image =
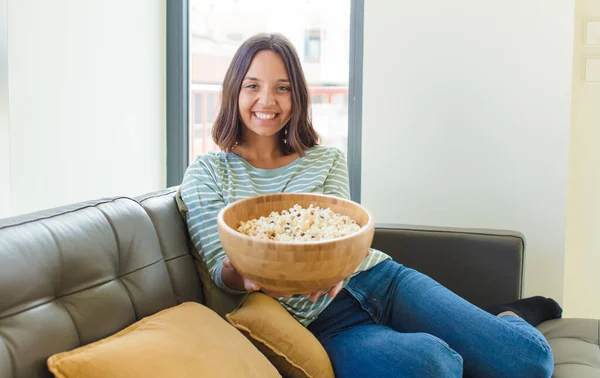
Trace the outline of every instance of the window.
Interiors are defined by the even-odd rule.
[[[167,2],[167,173],[169,186],[178,185],[189,162],[198,155],[218,150],[211,137],[212,125],[218,112],[221,84],[234,53],[244,40],[259,32],[278,32],[289,38],[297,50],[308,82],[311,99],[313,123],[322,140],[322,144],[340,148],[348,158],[353,199],[358,200],[360,172],[360,150],[359,146],[362,64],[362,16],[365,0],[296,0],[292,1],[270,0],[175,0]]]
[[[218,112],[220,86],[234,53],[245,39],[259,32],[279,32],[290,39],[298,51],[307,79],[312,99],[313,122],[317,131],[321,135],[323,144],[335,146],[347,153],[349,57],[348,53],[350,18],[350,0],[330,0],[326,1],[296,0],[292,2],[277,0],[190,0],[190,74],[191,108],[193,113],[190,125],[190,158],[219,149],[212,141],[210,130]],[[322,30],[331,36],[326,42],[321,39]],[[322,51],[327,55],[327,59],[321,59]],[[281,17],[292,13],[295,17]],[[313,25],[308,30],[304,25]]]

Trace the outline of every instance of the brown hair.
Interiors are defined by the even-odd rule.
[[[212,137],[215,143],[225,152],[230,152],[242,136],[242,121],[239,115],[238,100],[242,83],[254,57],[260,51],[269,50],[279,54],[283,60],[289,77],[292,97],[292,115],[285,127],[280,131],[282,150],[284,154],[298,153],[300,156],[304,156],[304,150],[319,144],[319,136],[313,127],[309,107],[309,101],[308,86],[297,54],[291,42],[281,34],[258,34],[246,40],[236,52],[227,71],[222,85],[221,106],[212,129]],[[287,127],[287,143],[283,144],[284,131]]]

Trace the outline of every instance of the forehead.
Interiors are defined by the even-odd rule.
[[[286,66],[281,56],[276,52],[268,50],[264,50],[257,53],[254,57],[251,63],[246,76],[250,76],[262,79],[274,78],[279,79],[288,77]]]

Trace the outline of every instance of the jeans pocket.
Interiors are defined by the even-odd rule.
[[[345,289],[347,295],[357,301],[361,308],[371,317],[375,324],[381,324],[381,319],[382,311],[381,306],[378,301],[374,297],[369,295],[363,291],[358,288],[348,284]]]

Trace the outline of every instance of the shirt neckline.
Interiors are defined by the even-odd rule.
[[[307,157],[314,147],[306,150],[304,158],[299,156],[291,162],[281,167],[268,169],[255,167],[252,164],[242,157],[238,155],[233,152],[226,153],[226,156],[232,157],[237,160],[241,162],[248,170],[261,174],[261,175],[274,176],[278,175],[292,167],[296,165]]]

